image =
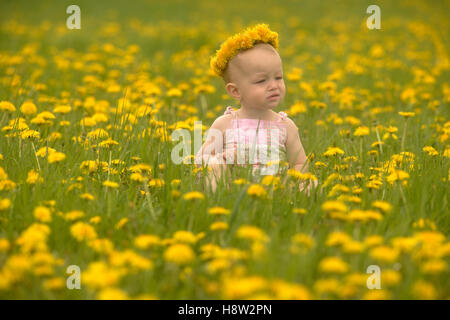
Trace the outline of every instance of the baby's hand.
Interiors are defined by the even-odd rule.
[[[299,184],[299,188],[300,192],[306,191],[305,192],[309,197],[310,195],[311,189],[317,187],[318,183],[318,181],[316,180],[311,180],[309,181],[302,182]]]
[[[237,143],[234,143],[233,147],[231,148],[227,148],[222,154],[225,164],[237,164]],[[242,164],[241,164],[242,166],[244,165]]]

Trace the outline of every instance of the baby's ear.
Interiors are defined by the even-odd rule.
[[[227,83],[225,88],[226,88],[227,93],[232,97],[238,100],[240,99],[240,94],[238,89],[235,83],[230,82],[228,83]]]

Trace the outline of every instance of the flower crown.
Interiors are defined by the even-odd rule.
[[[227,39],[216,52],[215,56],[212,57],[210,61],[210,67],[215,74],[222,77],[227,67],[230,60],[241,51],[243,51],[252,48],[255,44],[262,43],[266,43],[272,45],[277,51],[278,47],[278,33],[271,31],[267,24],[259,24],[251,28],[247,28],[244,32],[236,34]]]

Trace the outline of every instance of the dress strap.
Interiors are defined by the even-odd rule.
[[[282,112],[279,112],[280,117],[278,121],[279,122],[283,121],[287,119],[287,114],[285,112],[281,111]]]
[[[225,110],[224,115],[229,114],[233,115],[233,118],[236,119],[237,113],[236,115],[236,111],[234,111],[232,106],[228,106],[226,109],[226,112]]]

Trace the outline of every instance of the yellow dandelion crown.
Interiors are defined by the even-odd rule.
[[[227,39],[216,52],[215,56],[212,57],[210,61],[210,67],[215,74],[222,77],[227,67],[230,60],[241,51],[252,48],[255,44],[262,43],[266,43],[272,45],[277,51],[278,47],[278,33],[271,31],[267,24],[259,24],[253,27],[248,28],[243,32],[234,35]]]

